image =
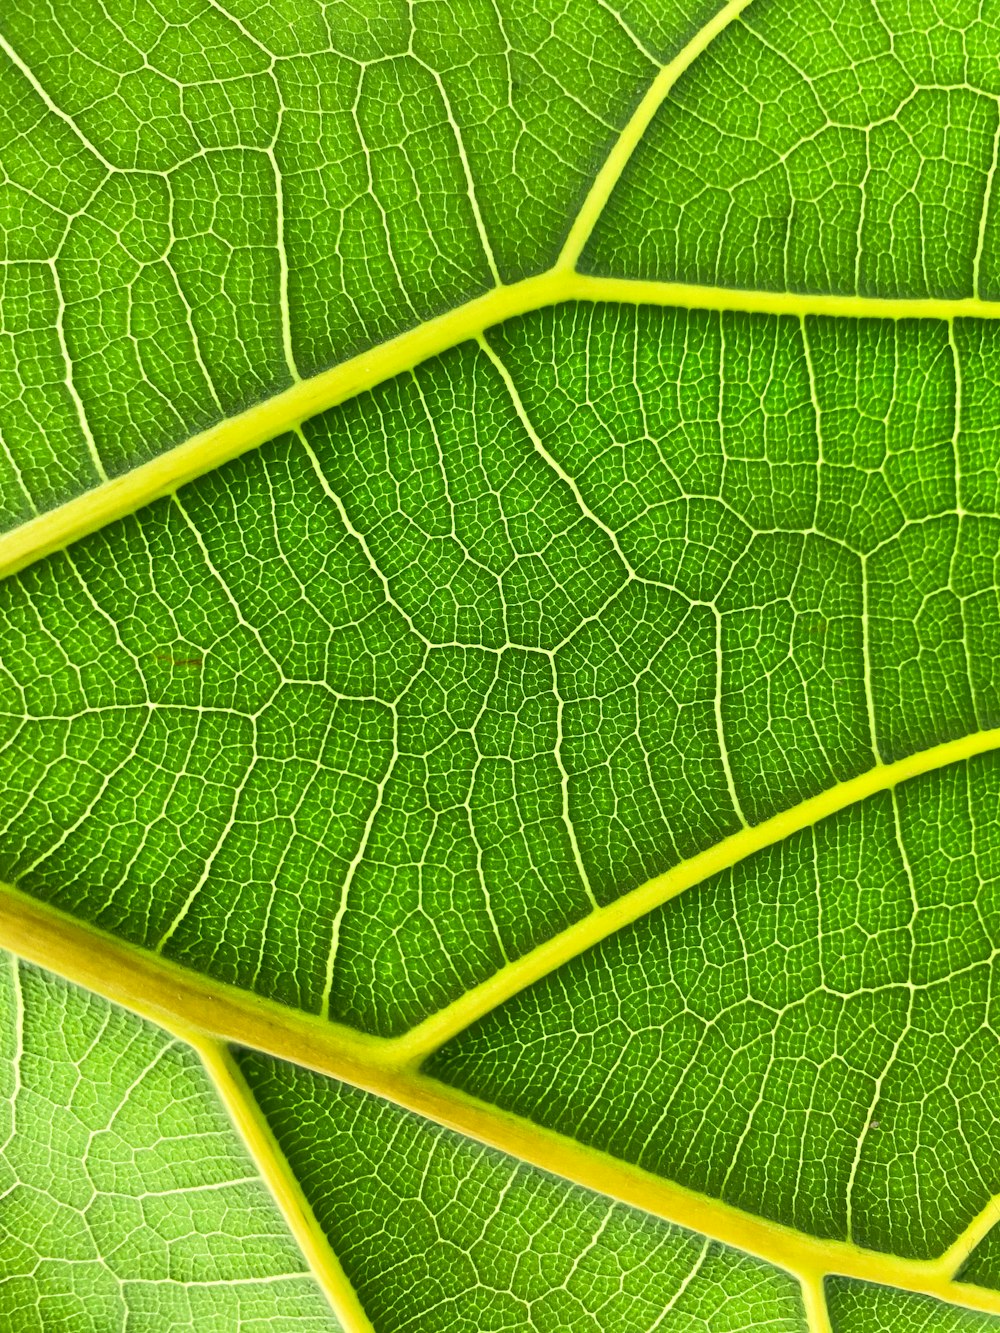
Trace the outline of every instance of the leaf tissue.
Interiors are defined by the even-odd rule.
[[[33,1333],[1000,1333],[1000,4],[918,0],[5,0],[0,38],[0,1327]]]

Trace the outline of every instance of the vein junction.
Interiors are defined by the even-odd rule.
[[[458,1029],[621,925],[701,881],[711,870],[736,862],[835,811],[979,753],[1000,747],[1000,731],[974,735],[872,770],[862,778],[786,813],[766,825],[742,831],[677,874],[663,876],[608,911],[583,933],[576,927],[499,974],[469,1002],[463,1000],[400,1039],[371,1037],[216,982],[125,943],[5,886],[0,904],[0,946],[140,1014],[210,1054],[210,1071],[241,1118],[221,1042],[256,1049],[356,1086],[570,1181],[752,1254],[798,1276],[807,1292],[833,1273],[933,1296],[971,1310],[1000,1314],[1000,1293],[953,1280],[955,1273],[995,1221],[1000,1200],[991,1199],[939,1258],[927,1260],[903,1259],[838,1240],[821,1240],[735,1208],[472,1096],[421,1071],[421,1066]],[[339,1291],[340,1305],[351,1305],[333,1261],[322,1260],[329,1270],[327,1286]],[[251,1125],[247,1135],[259,1164],[266,1155],[256,1143],[257,1132]],[[263,1162],[265,1179],[274,1172]]]
[[[488,941],[476,940],[484,982],[458,977],[460,998],[442,1005],[401,1037],[367,1038],[346,1027],[309,1019],[249,993],[179,969],[6,891],[3,941],[12,949],[156,1019],[198,1046],[232,1107],[246,1105],[220,1050],[203,1033],[273,1053],[397,1101],[410,1109],[587,1186],[756,1254],[800,1277],[816,1329],[824,1318],[821,1278],[829,1272],[901,1287],[1000,1314],[996,1294],[951,1280],[995,1213],[992,1200],[940,1259],[908,1261],[839,1241],[814,1241],[529,1122],[420,1072],[420,1065],[450,1039],[535,981],[697,882],[817,821],[911,778],[989,751],[998,743],[988,727],[977,661],[965,660],[963,685],[947,700],[949,733],[962,736],[888,764],[870,765],[880,753],[899,753],[900,719],[918,733],[927,713],[927,680],[907,694],[913,645],[892,649],[892,625],[908,621],[891,592],[900,581],[892,543],[908,544],[908,569],[933,567],[912,600],[922,609],[948,595],[960,601],[959,619],[975,629],[975,556],[962,543],[988,515],[976,513],[964,483],[961,359],[976,356],[975,332],[966,333],[955,320],[996,318],[996,303],[975,298],[914,300],[751,291],[721,285],[622,280],[576,272],[575,264],[661,99],[692,60],[745,6],[729,3],[656,80],[599,176],[551,272],[491,290],[377,348],[301,380],[288,324],[288,279],[283,226],[274,240],[280,256],[281,336],[291,386],[240,414],[0,537],[0,573],[15,573],[331,408],[402,376],[409,396],[393,403],[394,388],[375,400],[385,423],[413,421],[423,411],[426,430],[411,433],[414,456],[422,450],[445,468],[439,388],[418,369],[430,358],[479,340],[461,366],[479,386],[477,403],[463,403],[454,389],[450,407],[480,416],[485,402],[492,427],[511,438],[517,424],[534,454],[517,453],[514,475],[535,465],[546,530],[525,537],[518,497],[489,475],[475,501],[497,500],[509,560],[495,566],[461,527],[460,485],[447,475],[441,502],[465,571],[481,581],[454,608],[427,608],[408,584],[405,563],[392,565],[399,512],[365,533],[359,513],[372,512],[378,497],[364,495],[364,477],[340,460],[321,426],[300,432],[301,451],[324,498],[337,508],[352,556],[343,557],[366,600],[376,584],[385,624],[390,616],[412,678],[428,686],[420,709],[447,714],[457,679],[480,681],[474,706],[465,705],[454,746],[472,748],[472,781],[456,803],[468,813],[489,777],[486,806],[524,800],[516,758],[486,731],[490,709],[531,717],[546,689],[555,703],[542,749],[552,756],[555,819],[569,847],[565,881],[544,881],[553,902],[584,886],[568,917],[540,948],[522,951],[493,899],[489,858],[496,828],[470,815],[473,873],[489,916]],[[414,777],[400,739],[415,730],[414,692],[388,680],[377,666],[359,684],[359,676],[317,679],[315,664],[295,667],[271,637],[272,608],[250,608],[252,591],[235,592],[223,534],[211,532],[212,518],[173,506],[163,527],[168,545],[187,541],[193,564],[183,572],[217,590],[218,616],[230,617],[231,659],[237,677],[255,660],[256,698],[224,698],[174,681],[158,694],[148,678],[149,647],[129,638],[108,611],[121,589],[101,588],[86,550],[64,557],[84,625],[105,635],[110,677],[131,669],[137,697],[106,707],[136,725],[126,738],[119,767],[85,797],[73,821],[27,872],[60,876],[59,857],[139,752],[151,770],[164,765],[148,748],[165,718],[183,717],[187,761],[214,747],[232,751],[236,792],[216,831],[209,862],[238,857],[242,807],[273,784],[262,756],[268,732],[324,689],[323,745],[348,731],[364,762],[355,770],[342,755],[329,762],[319,751],[295,754],[307,774],[291,803],[296,837],[307,822],[309,797],[329,800],[324,775],[334,770],[368,795],[356,799],[352,872],[371,838],[378,855],[377,820]],[[737,496],[731,477],[745,467],[744,490],[752,489],[752,465],[727,418],[723,397],[696,404],[692,386],[677,367],[676,384],[692,393],[666,427],[651,424],[657,394],[631,372],[631,389],[637,389],[635,439],[656,449],[656,441],[694,420],[700,428],[715,414],[720,465],[715,481],[680,476],[662,456],[655,483],[662,489],[640,512],[628,512],[629,476],[619,486],[589,475],[579,462],[556,447],[564,432],[554,407],[561,393],[590,412],[608,389],[588,367],[583,393],[520,364],[497,324],[567,303],[676,310],[685,355],[704,354],[727,382],[727,364],[753,366],[744,345],[753,317],[794,316],[800,322],[801,401],[775,401],[775,385],[788,383],[785,333],[771,331],[760,383],[748,385],[769,425],[806,421],[814,444],[806,480],[782,473],[781,448],[762,461],[767,477],[783,479],[788,505],[781,513],[759,513]],[[930,433],[948,459],[954,485],[941,512],[927,512],[907,482],[905,468],[858,468],[885,480],[884,505],[841,483],[853,465],[837,455],[837,425],[830,425],[824,319],[945,321],[954,381],[910,403],[917,412],[952,401],[951,431]],[[593,851],[577,842],[577,825],[589,825],[574,793],[610,771],[626,746],[649,801],[644,829],[627,829],[622,859],[636,881],[649,860],[649,845],[668,850],[671,867],[617,898],[608,893],[616,858],[592,870]],[[691,829],[664,817],[664,776],[648,718],[667,716],[681,758],[685,718],[701,707],[692,733],[704,733],[706,717],[716,738],[716,790],[705,796],[671,773],[709,844],[693,845]],[[749,697],[748,672],[728,697],[721,667],[725,635],[734,654],[742,643],[785,638],[807,660],[800,635],[822,641],[804,680],[774,690],[762,713]],[[637,655],[607,693],[621,700],[624,720],[599,762],[581,760],[598,688],[571,698],[565,682],[603,673],[608,686],[608,617],[617,617],[612,638],[625,639],[623,627],[636,631]],[[632,318],[633,366],[647,337],[646,313],[555,311],[547,323],[539,316],[534,331],[563,348],[562,338],[626,340]],[[342,629],[318,580],[284,549],[279,520],[282,466],[269,458],[263,470],[275,531],[276,564],[319,622]],[[600,577],[591,586],[577,570],[564,574],[559,592],[579,616],[528,591],[528,566],[557,551],[566,570],[569,550],[587,542]],[[772,792],[758,793],[759,775],[773,769],[768,743],[785,753],[781,726],[795,730],[796,781],[817,794],[787,810]],[[190,961],[217,965],[196,955],[202,883],[157,924],[154,938]],[[323,1006],[361,1002],[336,992],[340,949],[349,954],[348,903],[344,896],[323,958]],[[200,643],[187,623],[168,628],[153,655],[199,666],[220,642]],[[768,594],[780,610],[770,621],[750,595],[740,600],[736,568],[751,565],[757,579],[783,564],[788,580]],[[374,459],[362,425],[355,428],[362,472],[388,479],[401,492],[391,459]],[[478,236],[487,236],[460,130],[448,109]],[[512,867],[534,824],[553,813],[534,808],[504,850]],[[590,434],[613,460],[619,430],[594,411]],[[267,900],[256,946],[255,986],[269,948],[273,900]],[[80,699],[79,713],[60,718],[39,713],[38,723],[72,727],[77,717],[104,711]],[[940,623],[926,627],[916,651],[922,662],[940,640]],[[445,821],[432,827],[412,862],[424,865]],[[701,665],[674,656],[692,644],[712,644]],[[638,642],[649,624],[670,625],[666,643]],[[290,837],[275,873],[299,874]],[[696,536],[709,532],[701,564],[676,554],[697,548]],[[935,328],[928,331],[927,366],[940,370]],[[141,863],[145,847],[129,844],[120,860],[128,867]],[[873,677],[869,639],[880,634],[878,662],[889,666]],[[187,656],[163,651],[171,640],[196,640]],[[872,335],[872,343],[900,341],[912,334],[906,329]],[[825,602],[817,588],[849,590],[843,604]],[[268,168],[281,188],[280,166],[269,134]],[[878,354],[857,334],[856,365]],[[851,657],[852,628],[863,627],[863,653]],[[310,846],[325,846],[329,830],[306,829]],[[170,598],[156,585],[142,590],[148,605]],[[18,614],[45,621],[30,594]],[[554,367],[587,364],[587,357],[552,356]],[[742,773],[729,765],[729,750],[750,757]],[[677,683],[696,678],[695,698],[681,698]],[[761,673],[769,688],[783,675],[778,663]],[[351,646],[360,662],[376,657],[367,644]],[[433,546],[435,524],[410,539]],[[280,90],[270,56],[261,72]],[[200,363],[214,401],[220,403],[201,352]],[[429,753],[417,754],[417,762],[437,777]],[[853,734],[851,720],[860,711],[866,734]],[[724,572],[712,568],[712,557],[727,551]],[[492,280],[500,269],[484,240]],[[95,443],[91,449],[99,477],[105,469]],[[495,776],[501,769],[515,773],[513,786]],[[976,253],[976,291],[980,291],[980,246]],[[257,1158],[267,1157],[268,1144],[256,1144]]]

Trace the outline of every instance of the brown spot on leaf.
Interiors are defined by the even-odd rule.
[[[172,654],[162,653],[157,653],[153,656],[159,661],[164,661],[176,666],[194,668],[202,666],[205,658],[201,655],[186,657],[179,657]]]

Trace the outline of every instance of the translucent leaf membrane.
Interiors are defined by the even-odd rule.
[[[0,594],[5,630],[0,692],[0,876],[85,918],[224,980],[381,1033],[403,1030],[574,920],[750,823],[892,758],[998,724],[1000,641],[995,555],[1000,532],[990,417],[998,400],[998,333],[985,322],[939,323],[813,320],[570,304],[492,331],[488,348],[465,344],[207,477],[5,582]],[[956,354],[966,388],[956,425]]]
[[[891,760],[1000,725],[999,333],[993,320],[841,320],[602,306],[545,309],[488,331],[7,581],[0,590],[0,878],[187,967],[188,1000],[205,975],[383,1035],[402,1032],[589,912],[738,831]],[[0,23],[0,527],[48,509],[292,383],[487,290],[552,266],[597,174],[583,223],[601,210],[607,154],[661,67],[717,10],[665,0],[263,0],[7,0]],[[543,980],[449,1043],[431,1062],[440,1098],[450,1082],[629,1162],[791,1227],[917,1259],[940,1255],[998,1192],[1000,760],[987,756],[883,792],[707,881]],[[754,0],[720,29],[642,133],[582,256],[585,271],[768,291],[993,299],[1000,282],[995,224],[1000,30],[987,5]],[[37,970],[0,975],[0,1198],[0,1321],[23,1333],[217,1333],[336,1327],[190,1050]],[[797,1282],[760,1261],[579,1190],[364,1095],[258,1054],[238,1055],[250,1091],[379,1331],[806,1332]],[[996,1318],[830,1275],[830,1333],[988,1333]],[[965,1264],[966,1297],[982,1306],[1000,1268],[992,1233]]]
[[[407,5],[400,0],[297,0],[292,22],[286,5],[176,0],[165,6],[86,0],[73,8],[8,0],[0,24],[0,427],[0,526],[10,526],[81,491],[290,383],[481,292],[496,281],[539,271],[552,263],[594,171],[657,69],[709,15],[713,6],[627,4],[620,12],[584,1],[516,0]]]
[[[428,1070],[447,1082],[683,1184],[806,1232],[921,1259],[941,1255],[1000,1189],[995,1089],[1000,1083],[1000,1017],[996,1002],[1000,922],[1000,759],[992,754],[921,777],[844,811],[693,889],[512,999],[433,1056]]]
[[[832,1333],[993,1333],[1000,1328],[1000,1318],[946,1305],[929,1297],[841,1278],[828,1278],[824,1284],[830,1315]]]
[[[750,1257],[562,1182],[368,1095],[267,1057],[244,1051],[238,1059],[256,1100],[378,1333],[417,1328],[423,1333],[492,1333],[515,1329],[560,1330],[566,1333],[737,1333],[766,1326],[770,1333],[800,1333],[805,1327],[797,1284],[788,1275]]]
[[[584,254],[584,267],[591,271],[757,289],[837,292],[900,298],[1000,296],[996,202],[991,186],[997,153],[1000,31],[995,14],[976,5],[955,4],[945,16],[929,3],[849,0],[832,10],[820,0],[796,0],[793,4],[755,3],[730,25],[675,87],[629,162]]]
[[[335,1333],[339,1327],[191,1050],[147,1023],[26,964],[0,953],[0,1324],[14,1333],[181,1333]]]

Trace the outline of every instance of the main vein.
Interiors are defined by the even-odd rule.
[[[0,884],[0,946],[134,1011],[192,1042],[202,1053],[243,1132],[260,1148],[252,1109],[239,1110],[245,1094],[230,1087],[232,1070],[219,1051],[221,1042],[249,1046],[355,1085],[541,1168],[749,1252],[798,1274],[807,1289],[825,1273],[834,1272],[935,1295],[969,1308],[1000,1314],[1000,1294],[953,1281],[953,1274],[998,1215],[997,1201],[991,1201],[941,1257],[927,1261],[904,1260],[866,1250],[844,1241],[818,1240],[713,1200],[483,1102],[425,1075],[419,1065],[448,1038],[525,986],[707,876],[855,802],[935,769],[1000,747],[1000,728],[973,734],[872,769],[751,828],[744,829],[569,927],[401,1037],[379,1038],[289,1008],[199,974],[96,929],[9,886]],[[336,1273],[319,1250],[319,1268],[337,1287]],[[295,1220],[298,1196],[289,1195],[289,1215]],[[303,1234],[311,1246],[316,1239],[306,1218]],[[268,1170],[268,1150],[256,1154]]]
[[[1000,303],[975,298],[902,300],[856,296],[754,291],[686,284],[601,277],[556,267],[543,274],[499,287],[279,393],[211,427],[130,470],[0,535],[0,578],[4,578],[172,492],[229,461],[301,425],[305,421],[384,382],[510,318],[568,301],[604,302],[805,317],[953,320],[958,317],[1000,318]]]
[[[954,1274],[995,1220],[1000,1202],[992,1199],[941,1257],[917,1261],[867,1250],[846,1241],[812,1237],[698,1193],[429,1078],[415,1063],[409,1039],[381,1039],[290,1009],[207,978],[90,927],[7,886],[0,886],[0,946],[134,1011],[190,1042],[200,1054],[335,1308],[345,1312],[354,1298],[260,1117],[252,1098],[236,1076],[225,1043],[249,1046],[351,1084],[543,1170],[744,1251],[797,1275],[806,1293],[822,1293],[822,1276],[834,1273],[931,1295],[972,1310],[1000,1315],[1000,1293],[954,1281]],[[1000,732],[984,733],[970,752],[1000,745]],[[887,766],[900,781],[909,761]],[[349,1328],[361,1330],[363,1316],[356,1311]],[[920,757],[951,751],[942,745]]]

